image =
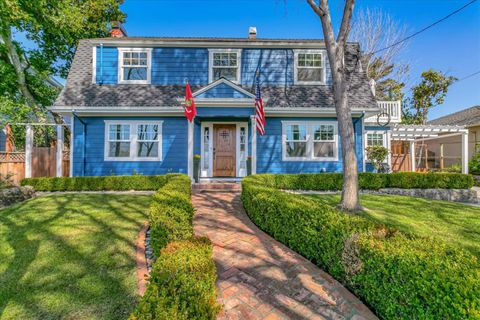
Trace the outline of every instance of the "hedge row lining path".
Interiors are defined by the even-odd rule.
[[[329,275],[301,256],[264,233],[251,222],[245,213],[241,201],[239,191],[228,192],[193,192],[192,199],[196,212],[194,219],[194,228],[197,235],[208,236],[213,244],[215,261],[218,275],[217,284],[219,302],[225,306],[218,319],[377,319],[366,306]]]

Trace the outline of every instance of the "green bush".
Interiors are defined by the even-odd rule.
[[[135,175],[133,176],[109,176],[87,177],[54,177],[32,178],[23,179],[20,184],[23,186],[28,185],[33,187],[37,191],[117,191],[140,190],[157,190],[166,183],[166,176],[151,176]]]
[[[174,320],[199,319],[215,319],[221,307],[216,303],[216,271],[212,255],[212,247],[210,241],[206,238],[194,238],[193,233],[193,215],[194,211],[191,201],[191,179],[184,175],[167,175],[165,184],[154,194],[149,214],[151,244],[154,254],[158,258],[153,264],[149,283],[146,291],[135,311],[129,318],[133,320],[157,320],[170,319]]]
[[[379,173],[359,173],[359,183],[360,189],[367,190],[377,190],[381,188],[417,188],[424,189],[431,188],[454,189],[467,189],[472,187],[474,183],[472,176],[464,174],[446,173],[417,173],[404,172],[400,173],[383,174]],[[272,186],[278,189],[291,190],[337,191],[342,189],[343,183],[343,175],[340,173],[320,173],[318,174],[263,174],[254,176],[254,179],[261,184]]]
[[[216,293],[215,289],[216,271],[214,262],[212,258],[212,247],[208,238],[190,238],[192,239],[171,242],[162,250],[152,270],[148,287],[145,294],[134,313],[130,318],[131,320],[176,319],[215,319],[221,307],[216,303]]]
[[[476,174],[480,174],[480,152],[477,152],[472,158],[469,162],[469,172]]]
[[[308,183],[303,178],[314,179],[308,175],[274,177],[270,175],[246,177],[242,183],[242,200],[247,213],[255,224],[281,242],[311,260],[349,288],[373,309],[380,318],[389,319],[463,319],[480,317],[480,273],[477,258],[471,254],[431,239],[409,235],[373,222],[362,217],[343,213],[317,199],[286,193],[276,189],[279,185],[288,189],[300,185],[303,189]],[[363,183],[378,185],[388,175],[362,175]],[[323,186],[334,186],[331,179]],[[423,185],[426,181],[422,180],[416,185]]]

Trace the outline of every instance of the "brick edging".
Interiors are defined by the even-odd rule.
[[[143,296],[146,290],[148,275],[146,252],[145,243],[146,235],[149,225],[147,221],[145,221],[143,226],[138,235],[136,245],[136,255],[137,277],[137,288],[139,296]]]

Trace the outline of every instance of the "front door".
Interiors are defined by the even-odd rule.
[[[232,124],[214,124],[213,128],[214,133],[213,140],[214,145],[213,146],[213,175],[217,177],[235,177],[236,173],[236,125]]]

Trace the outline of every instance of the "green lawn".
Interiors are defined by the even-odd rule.
[[[480,208],[462,204],[444,201],[437,201],[419,198],[403,196],[377,195],[361,195],[361,203],[365,209],[360,214],[370,219],[399,229],[405,231],[423,236],[431,236],[445,241],[468,250],[480,257]],[[340,195],[332,194],[325,195],[314,195],[313,197],[334,205],[338,203],[340,199]]]
[[[53,195],[34,199],[0,211],[0,319],[126,319],[137,303],[136,286],[135,243],[139,231],[145,219],[151,197],[130,195],[71,194],[69,195]]]

